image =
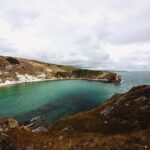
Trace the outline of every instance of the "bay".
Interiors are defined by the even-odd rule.
[[[15,85],[3,88],[0,88],[0,117],[13,117],[21,121],[25,121],[29,120],[34,117],[38,116],[42,116],[45,120],[49,122],[53,122],[61,118],[83,111],[88,110],[97,106],[101,103],[109,98],[116,93],[122,93],[127,91],[134,86],[146,84],[150,84],[150,72],[119,72],[122,77],[122,83],[118,85],[113,84],[109,83],[105,83],[96,81],[76,80],[47,81],[32,83],[27,83]]]

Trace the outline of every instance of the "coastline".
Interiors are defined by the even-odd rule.
[[[40,82],[44,81],[63,80],[80,80],[97,81],[111,83],[120,83],[121,81],[121,77],[119,74],[112,72],[108,71],[92,70],[77,68],[73,66],[65,66],[61,65],[49,64],[32,60],[25,59],[12,57],[6,57],[0,56],[0,64],[2,64],[0,67],[0,87],[6,87],[12,85],[24,83]]]
[[[0,88],[9,86],[14,85],[25,83],[39,82],[51,80],[52,79],[39,79],[35,80],[23,81],[11,81],[8,83],[0,83]]]
[[[2,83],[0,83],[0,88],[5,87],[11,86],[12,84],[12,86],[15,85],[25,83],[32,83],[37,82],[50,81],[54,81],[69,80],[80,80],[95,81],[106,82],[107,83],[110,81],[106,79],[95,79],[81,78],[62,78],[56,79],[58,78],[53,78],[51,79],[39,79],[33,80],[19,81],[13,81]]]

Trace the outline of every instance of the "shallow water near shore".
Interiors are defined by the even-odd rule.
[[[0,88],[0,117],[13,117],[21,121],[25,121],[29,120],[34,117],[38,116],[42,116],[45,120],[49,122],[53,122],[59,119],[59,118],[74,114],[78,112],[88,110],[97,106],[102,102],[106,100],[116,93],[125,92],[134,86],[145,84],[150,84],[150,72],[119,72],[122,77],[122,83],[118,85],[113,84],[109,83],[105,83],[96,81],[74,80],[51,81],[47,81],[34,83],[20,84],[12,86]]]

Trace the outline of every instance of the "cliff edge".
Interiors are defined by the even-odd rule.
[[[114,73],[106,71],[101,71],[85,70],[75,67],[71,66],[67,66],[51,64],[46,63],[33,60],[31,60],[19,58],[12,57],[0,56],[0,86],[5,85],[19,83],[26,82],[30,82],[46,80],[55,80],[72,79],[76,79],[93,80],[97,80],[107,82],[121,83],[121,76],[116,73]]]

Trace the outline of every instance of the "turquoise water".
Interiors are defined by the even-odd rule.
[[[128,91],[132,87],[138,85],[146,84],[150,84],[150,72],[120,72],[123,82],[119,85],[94,81],[75,80],[53,81],[40,82],[34,83],[20,84],[13,86],[2,88],[0,88],[0,117],[7,117],[12,116],[21,121],[25,121],[30,119],[36,116],[42,116],[48,121],[54,121],[62,117],[65,117],[69,115],[74,114],[78,112],[90,109],[98,105],[102,102],[111,97],[113,94]]]

